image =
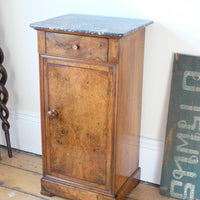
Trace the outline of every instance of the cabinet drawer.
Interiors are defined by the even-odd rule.
[[[51,33],[47,32],[46,35],[46,53],[53,55],[67,57],[84,59],[89,60],[103,61],[106,62],[107,60],[108,43],[108,39],[102,38],[89,37],[85,36],[80,36],[67,34],[55,33]]]

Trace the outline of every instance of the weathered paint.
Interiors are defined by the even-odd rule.
[[[191,56],[185,55],[175,54],[174,61],[172,82],[170,100],[166,135],[164,157],[161,184],[161,194],[179,199],[194,200],[200,200],[200,163],[199,159],[200,153],[200,57]]]

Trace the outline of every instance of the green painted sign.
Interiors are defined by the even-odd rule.
[[[168,117],[165,145],[164,157],[161,182],[161,194],[166,196],[173,197],[177,199],[196,200],[200,200],[200,57],[177,54],[175,54],[174,61],[172,81]]]

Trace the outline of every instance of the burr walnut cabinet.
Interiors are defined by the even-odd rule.
[[[143,60],[145,28],[151,21],[71,14],[32,24],[30,25],[38,31],[38,45],[40,68],[41,119],[43,156],[43,177],[41,181],[42,186],[41,193],[49,196],[56,195],[75,200],[99,200],[124,199],[128,192],[137,185],[140,177],[139,158],[139,147],[140,129],[142,86]]]

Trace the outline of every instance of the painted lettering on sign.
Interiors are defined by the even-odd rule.
[[[182,153],[186,156],[174,155],[175,169],[173,169],[172,174],[174,179],[171,180],[170,187],[170,196],[181,199],[186,199],[193,200],[195,197],[195,186],[193,183],[194,179],[198,177],[197,173],[191,170],[199,164],[199,151],[189,145],[189,141],[198,142],[200,146],[200,116],[196,115],[197,116],[193,116],[192,122],[191,124],[184,119],[179,120],[177,123],[178,132],[176,136],[180,144],[176,146],[176,152]],[[200,92],[200,72],[190,71],[184,71],[183,76],[182,85],[182,89],[187,91],[194,92]],[[184,104],[180,104],[179,109],[190,112],[192,111],[196,112],[200,112],[200,108],[199,106]],[[187,169],[183,169],[182,165],[185,163],[191,166],[189,172]],[[185,183],[181,180],[185,177],[191,178],[191,182]],[[177,191],[181,189],[183,192],[181,193]]]
[[[196,156],[191,156],[190,158],[179,156],[175,156],[174,159],[177,169],[174,169],[172,173],[174,178],[176,179],[180,179],[184,177],[182,176],[187,176],[192,178],[196,178],[197,176],[197,174],[193,172],[184,171],[181,166],[181,162],[187,163],[190,164],[197,164],[198,162],[198,157]]]
[[[166,135],[164,156],[163,163],[161,183],[161,194],[167,196],[183,200],[200,200],[200,57],[179,54],[175,54],[174,58],[172,80],[169,108]]]
[[[183,90],[198,92],[200,92],[200,72],[190,71],[185,71],[183,76],[183,80],[182,85]]]
[[[183,183],[181,181],[173,180],[171,181],[170,192],[171,196],[177,198],[181,199],[194,200],[195,189],[195,185],[194,185],[190,183],[186,183],[184,186],[184,193],[182,194],[175,192],[177,186],[178,187],[183,187]],[[189,192],[189,197],[188,195]]]
[[[200,112],[200,107],[198,106],[194,106],[182,104],[180,106],[181,109],[192,111],[195,111]]]
[[[190,148],[185,148],[188,144],[187,140],[185,139],[189,139],[195,141],[200,141],[200,136],[192,135],[194,134],[189,135],[189,134],[178,133],[177,135],[177,139],[178,138],[183,142],[182,144],[177,146],[176,149],[177,151],[182,152],[189,154],[193,154],[198,155],[199,153],[199,151],[198,150],[188,149]],[[196,132],[195,134],[197,134]]]
[[[193,130],[198,129],[196,130],[200,131],[200,116],[194,116],[193,119],[193,124],[186,124],[188,123],[184,120],[182,120],[178,121],[177,126],[178,124],[178,128],[181,128],[189,130]]]

